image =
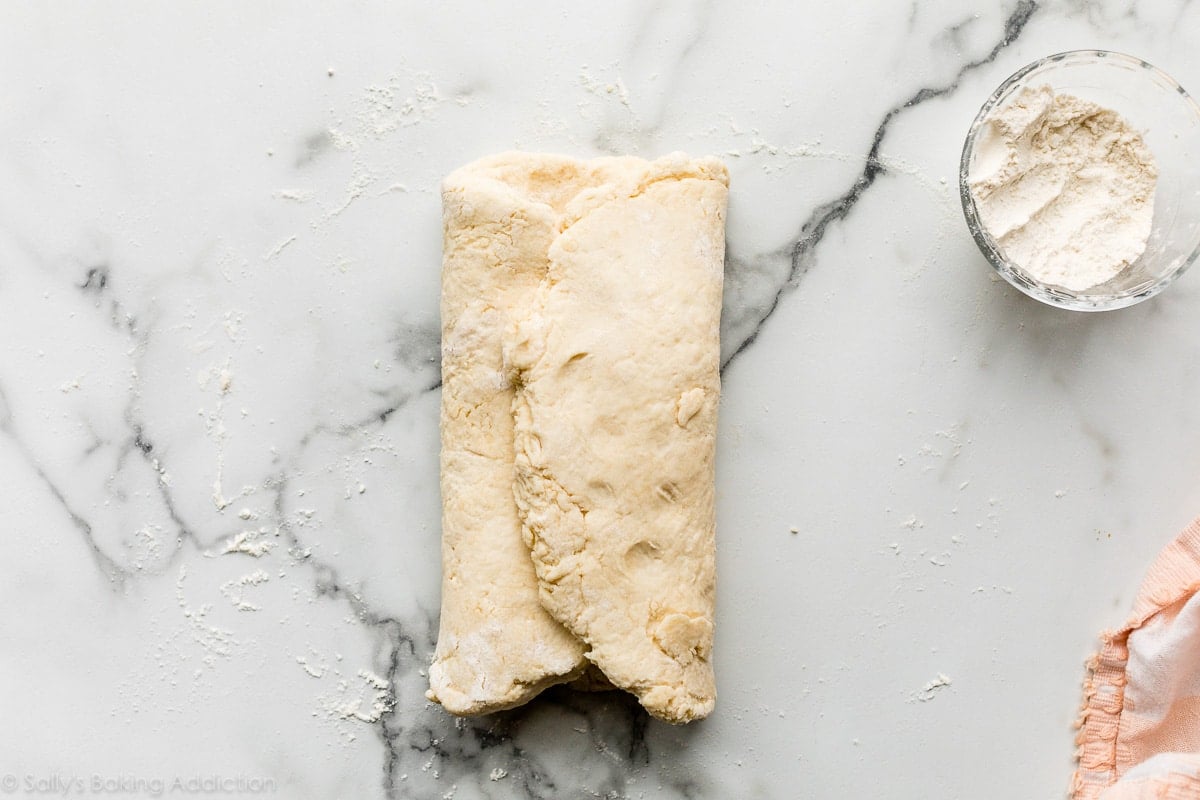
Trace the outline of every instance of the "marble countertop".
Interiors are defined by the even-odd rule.
[[[1189,273],[1161,297],[1124,311],[1088,316],[1043,307],[994,278],[963,224],[954,180],[963,136],[980,103],[1015,68],[1051,52],[1093,46],[1135,53],[1198,88],[1200,6],[1184,2],[687,3],[621,1],[583,5],[454,3],[9,5],[0,36],[0,446],[0,710],[0,789],[18,796],[68,791],[138,797],[180,793],[299,798],[1062,798],[1069,780],[1083,663],[1101,629],[1122,622],[1141,574],[1157,550],[1199,511],[1200,275]],[[437,454],[439,178],[468,159],[505,149],[656,155],[673,150],[722,155],[731,169],[719,471],[718,708],[709,720],[680,729],[649,720],[630,699],[551,692],[522,710],[460,721],[423,699],[440,593]]]

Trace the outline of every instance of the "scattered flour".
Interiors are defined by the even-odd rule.
[[[269,532],[265,526],[258,529],[249,529],[241,531],[229,540],[220,554],[244,554],[255,558],[259,558],[269,553],[272,548],[276,546],[277,541],[261,538]]]
[[[358,119],[361,130],[372,137],[380,138],[401,128],[418,124],[432,117],[443,101],[441,93],[429,74],[424,72],[413,72],[406,76],[394,75],[384,84],[378,84],[367,87],[359,110]]]
[[[274,196],[279,199],[288,200],[301,203],[311,200],[314,194],[312,190],[280,189],[275,192]]]
[[[304,656],[297,656],[296,661],[307,674],[314,678],[322,678],[329,667],[326,663],[313,664]]]
[[[933,699],[939,691],[951,685],[953,679],[942,673],[938,673],[936,677],[925,684],[920,692],[916,695],[916,699],[922,702],[927,702]]]
[[[264,254],[262,261],[269,261],[280,255],[282,251],[297,240],[297,235],[292,235],[280,241]]]
[[[203,658],[204,663],[210,666],[214,664],[213,656],[229,657],[237,643],[231,631],[215,626],[206,620],[212,609],[211,604],[203,604],[198,607],[193,607],[188,604],[183,589],[187,574],[186,567],[181,566],[176,583],[176,597],[177,603],[192,630],[193,638],[207,653]]]
[[[247,587],[258,586],[270,580],[270,576],[263,570],[259,569],[221,584],[220,591],[238,611],[259,611],[261,607],[244,599],[244,593]]]
[[[392,708],[395,702],[389,681],[366,669],[359,669],[356,676],[360,679],[356,689],[349,681],[342,679],[338,684],[338,698],[325,698],[326,708],[331,715],[344,719],[352,719],[367,723],[375,723]]]
[[[215,380],[217,397],[215,411],[207,412],[203,407],[197,412],[205,421],[206,432],[215,445],[217,452],[216,473],[213,484],[212,501],[218,510],[223,511],[239,498],[251,495],[257,491],[255,486],[245,485],[238,494],[231,498],[225,496],[223,486],[224,460],[224,447],[227,430],[225,424],[224,406],[226,398],[232,393],[234,376],[230,369],[231,360],[227,358],[223,366],[212,366],[200,371],[197,377],[198,386],[203,390],[208,390],[210,382]],[[240,326],[240,320],[233,320],[227,313],[225,323],[226,333],[236,341]]]
[[[615,72],[615,79],[608,81],[596,78],[586,64],[581,66],[579,76],[580,82],[584,89],[594,95],[601,97],[608,95],[615,96],[624,107],[629,108],[630,104],[629,92],[619,71],[619,65],[614,65],[608,69]]]

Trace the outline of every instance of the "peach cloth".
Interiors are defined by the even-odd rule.
[[[1131,618],[1121,630],[1103,634],[1101,651],[1089,662],[1079,734],[1078,767],[1073,779],[1072,797],[1078,800],[1200,800],[1200,558],[1200,522],[1198,518],[1159,554],[1139,589]]]

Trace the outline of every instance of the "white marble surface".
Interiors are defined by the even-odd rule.
[[[968,3],[617,2],[580,5],[451,3],[6,4],[0,34],[0,590],[0,775],[18,779],[17,796],[64,785],[96,795],[93,776],[122,781],[101,793],[152,797],[155,778],[261,779],[286,798],[1061,798],[1068,783],[1082,664],[1099,630],[1122,620],[1141,572],[1159,547],[1200,510],[1199,274],[1189,274],[1163,296],[1130,310],[1088,317],[1042,307],[993,278],[962,223],[954,180],[962,137],[981,100],[1017,66],[1057,50],[1099,46],[1140,54],[1192,88],[1200,87],[1200,6],[1184,2]],[[719,466],[718,709],[708,721],[681,729],[652,722],[626,699],[553,693],[520,711],[457,724],[421,697],[438,608],[437,317],[440,176],[469,159],[511,146],[574,153],[724,153],[732,173]],[[252,785],[220,785],[223,796],[259,796]]]

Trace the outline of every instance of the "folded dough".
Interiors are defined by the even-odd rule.
[[[719,383],[718,344],[727,173],[716,160],[608,158],[580,161],[555,156],[509,153],[476,162],[453,173],[444,184],[442,475],[443,515],[443,608],[429,696],[456,714],[477,714],[518,705],[555,682],[597,685],[595,666],[613,685],[633,692],[652,714],[676,723],[702,717],[712,709],[715,693],[710,661],[714,594],[713,452]]]
[[[566,208],[559,236],[548,246],[549,268],[530,316],[519,321],[505,351],[517,372],[515,494],[536,570],[542,605],[590,648],[586,655],[615,686],[632,692],[653,715],[675,723],[707,716],[716,700],[711,657],[714,608],[714,452],[719,383],[719,339],[727,175],[719,161],[675,156],[652,162],[622,160],[609,186],[576,197]]]
[[[442,343],[441,467],[443,584],[440,628],[434,661],[430,668],[428,697],[455,714],[482,714],[521,704],[551,684],[575,679],[585,670],[584,645],[552,618],[538,602],[535,571],[523,539],[513,495],[513,387],[502,361],[501,336],[517,316],[526,312],[548,267],[547,250],[558,232],[553,199],[563,181],[492,160],[469,165],[451,174],[443,183],[444,246],[441,301]]]

